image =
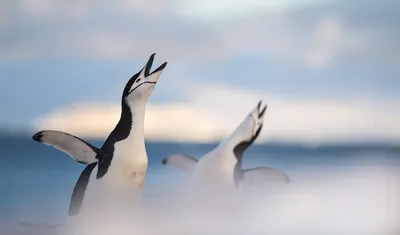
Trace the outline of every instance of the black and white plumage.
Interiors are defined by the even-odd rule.
[[[203,184],[203,185],[214,184],[219,181],[237,188],[243,183],[253,185],[257,185],[269,180],[278,181],[285,183],[289,182],[289,177],[283,172],[277,169],[266,167],[260,167],[248,169],[242,169],[242,161],[245,150],[252,145],[259,135],[262,129],[264,116],[267,106],[260,101],[257,106],[240,124],[232,134],[220,142],[218,146],[203,156],[199,160],[188,155],[180,154],[175,154],[169,155],[162,160],[163,164],[177,167],[190,174],[192,182]]]
[[[40,131],[33,136],[34,140],[54,147],[70,155],[74,160],[87,165],[81,174],[75,186],[71,199],[69,212],[69,216],[77,216],[80,212],[83,204],[92,204],[88,207],[99,211],[103,208],[107,208],[106,202],[112,202],[111,198],[119,194],[128,193],[130,194],[114,200],[120,202],[122,198],[130,198],[130,200],[134,200],[136,196],[140,198],[147,169],[147,157],[144,140],[144,124],[145,110],[148,99],[161,73],[168,63],[165,62],[152,72],[150,71],[155,57],[155,53],[150,56],[144,68],[130,78],[125,87],[122,94],[121,105],[121,115],[119,121],[100,149],[89,144],[85,141],[77,137],[67,133],[51,130]]]

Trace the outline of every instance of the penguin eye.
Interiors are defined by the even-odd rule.
[[[140,82],[141,79],[139,77],[136,81],[136,83]]]

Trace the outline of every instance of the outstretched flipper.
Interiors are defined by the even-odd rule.
[[[96,147],[77,137],[64,132],[51,130],[45,130],[38,132],[32,136],[32,139],[38,142],[40,142],[53,147],[66,153],[76,161],[83,164],[91,164],[102,160],[106,155],[102,150]]]
[[[289,183],[290,180],[287,174],[286,174],[282,171],[277,169],[266,167],[256,167],[258,168],[245,169],[243,170],[242,183],[244,183],[250,185],[259,185],[267,182],[282,183]]]
[[[169,155],[162,160],[162,164],[165,165],[169,165],[174,166],[183,170],[190,174],[191,174],[195,167],[198,161],[197,159],[188,155],[180,154],[172,154],[174,155]]]

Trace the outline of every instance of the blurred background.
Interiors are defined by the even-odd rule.
[[[269,165],[286,171],[294,182],[304,182],[314,190],[347,184],[340,196],[328,199],[312,190],[313,200],[295,199],[292,203],[319,207],[321,212],[325,206],[343,202],[352,195],[361,195],[336,208],[347,209],[324,217],[328,222],[340,218],[349,224],[360,224],[361,229],[375,221],[381,221],[378,233],[384,234],[398,230],[400,207],[400,158],[400,78],[400,2],[393,0],[229,0],[146,0],[98,1],[28,0],[1,0],[0,6],[0,143],[2,198],[0,206],[7,215],[17,207],[55,205],[65,212],[68,207],[70,195],[83,166],[74,162],[65,154],[33,142],[30,137],[39,129],[55,129],[70,132],[100,146],[119,118],[121,94],[127,80],[143,67],[152,53],[157,53],[154,66],[169,62],[150,98],[147,109],[145,128],[150,163],[146,191],[157,195],[160,189],[174,187],[184,174],[161,166],[160,161],[165,154],[184,152],[198,157],[212,149],[216,142],[230,133],[261,99],[268,103],[263,131],[256,143],[246,154],[244,166]],[[323,217],[315,216],[303,223],[313,224]],[[323,187],[313,180],[321,180]],[[360,181],[348,181],[349,177]]]

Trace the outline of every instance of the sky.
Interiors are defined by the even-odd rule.
[[[277,141],[310,143],[375,141],[397,143],[400,139],[400,40],[400,2],[392,0],[319,0],[229,0],[214,1],[208,0],[168,0],[106,1],[5,0],[0,2],[0,129],[23,130],[58,129],[84,137],[105,138],[119,118],[121,92],[129,78],[142,68],[151,54],[157,53],[154,66],[168,60],[168,65],[162,74],[149,100],[145,126],[146,138],[154,140],[208,142],[227,136],[262,98],[268,105],[264,128],[258,141]]]

